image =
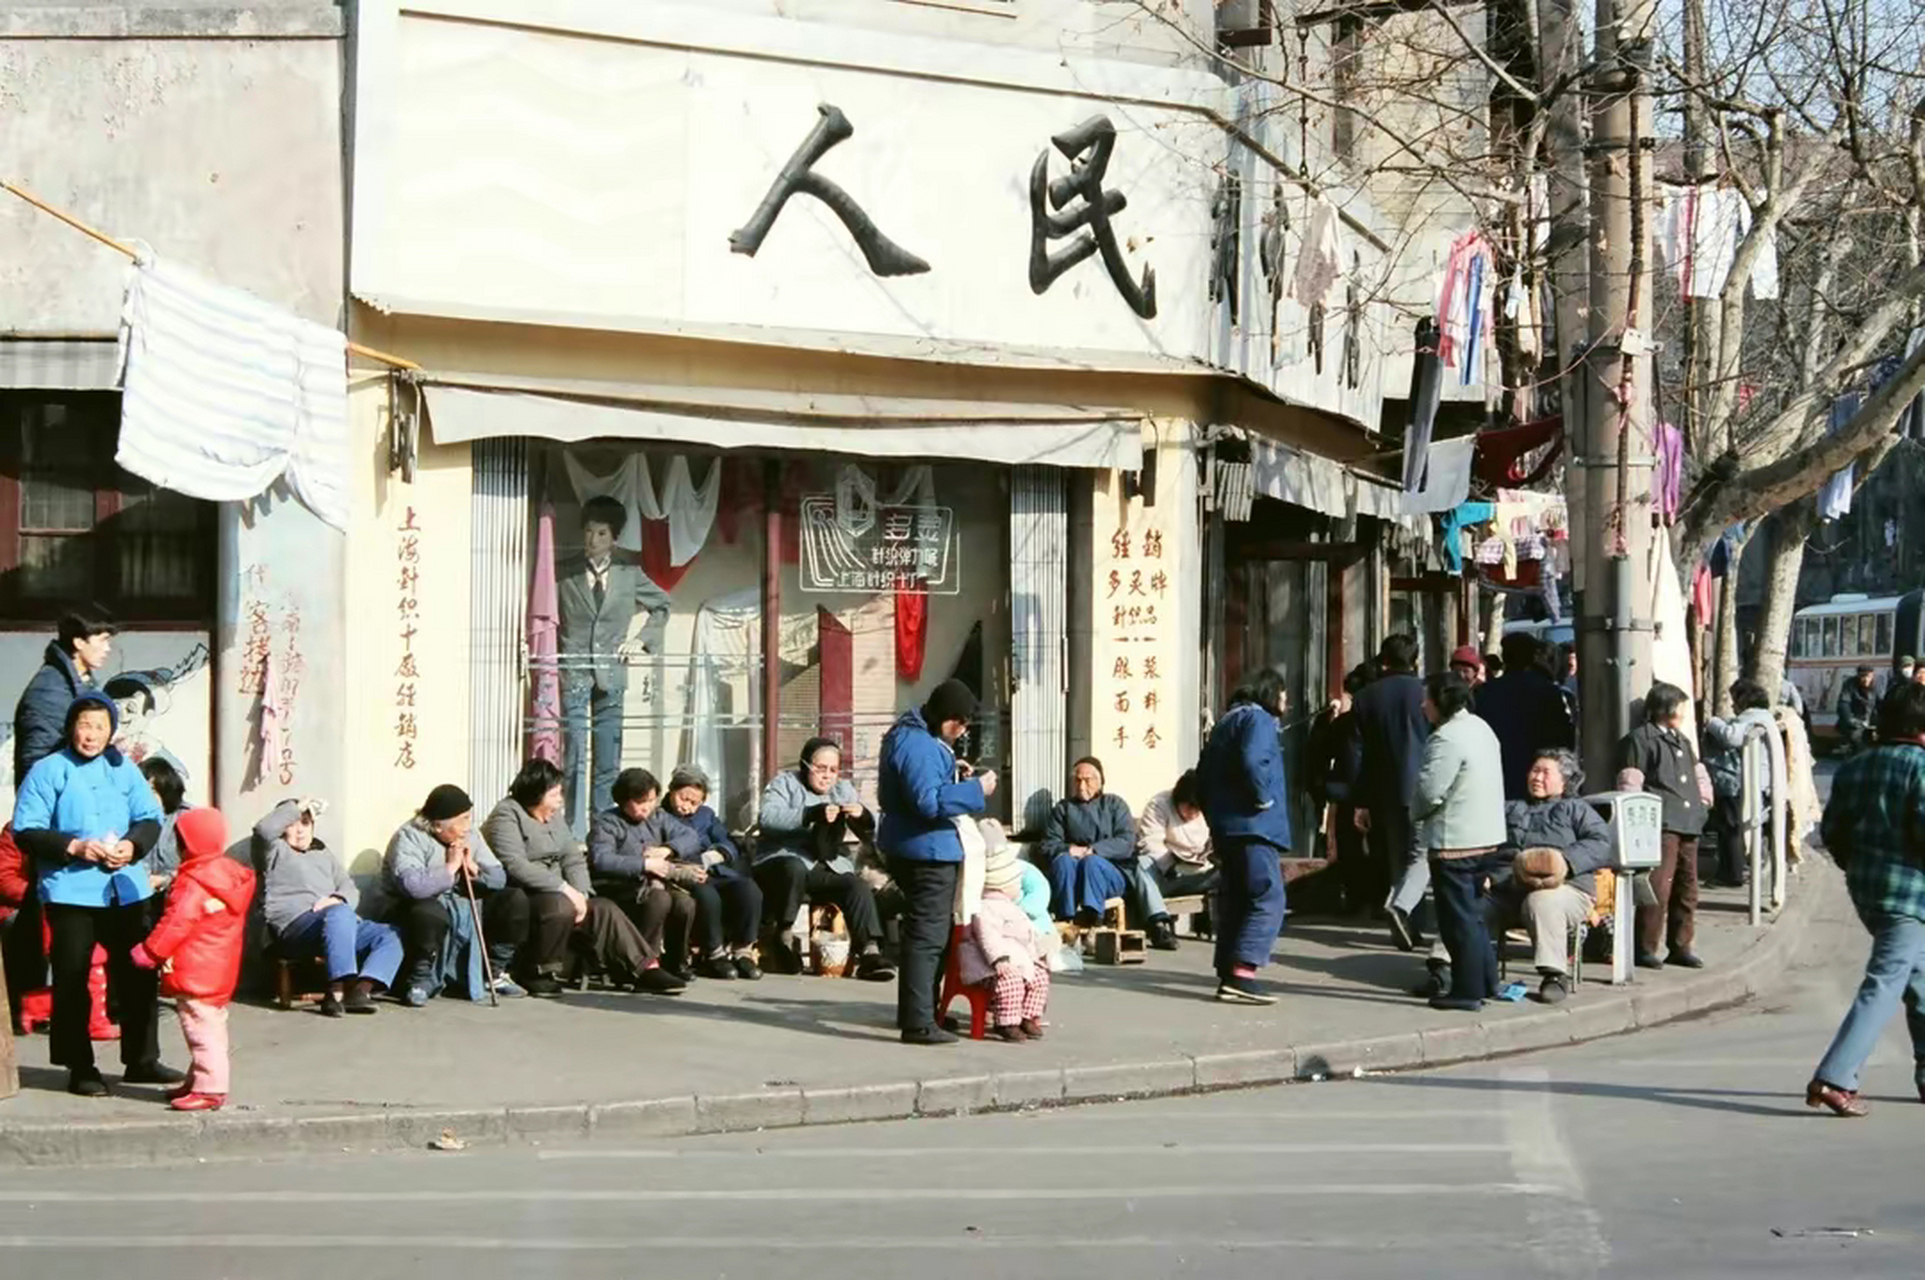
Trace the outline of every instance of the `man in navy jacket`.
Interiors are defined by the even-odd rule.
[[[1393,937],[1401,950],[1412,950],[1421,937],[1409,916],[1421,903],[1429,882],[1427,852],[1418,850],[1410,809],[1430,724],[1423,714],[1424,688],[1416,673],[1418,647],[1413,636],[1400,633],[1387,637],[1379,651],[1380,677],[1354,698],[1354,710],[1362,751],[1358,822],[1369,838],[1371,857],[1385,869],[1395,886],[1388,906]]]
[[[998,781],[993,771],[971,776],[968,764],[958,767],[952,747],[977,713],[976,696],[959,680],[940,683],[921,708],[905,711],[886,735],[880,753],[877,844],[904,899],[898,984],[898,1025],[903,1043],[926,1045],[949,1043],[958,1038],[938,1025],[935,1013],[938,988],[947,960],[963,847],[953,820],[982,812]]]

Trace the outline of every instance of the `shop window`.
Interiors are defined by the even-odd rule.
[[[1839,625],[1841,620],[1836,617],[1828,617],[1823,620],[1822,645],[1822,657],[1835,657],[1839,655],[1840,649]]]
[[[0,392],[0,616],[9,622],[39,626],[53,621],[76,602],[99,602],[125,624],[207,624],[213,615],[216,547],[215,505],[156,488],[115,465],[119,410],[116,392]]]
[[[1856,655],[1861,656],[1870,656],[1875,650],[1876,626],[1874,617],[1870,615],[1861,615],[1857,621],[1857,636]]]
[[[626,690],[620,700],[620,763],[667,777],[678,764],[697,763],[710,775],[718,810],[733,827],[749,825],[765,779],[795,762],[809,737],[826,736],[842,743],[844,771],[873,804],[880,739],[904,708],[917,705],[937,683],[956,675],[981,690],[984,711],[962,751],[987,766],[1007,771],[1007,701],[1000,688],[1010,644],[1007,476],[998,468],[944,464],[919,466],[830,455],[756,455],[604,440],[569,446],[540,445],[531,460],[538,548],[543,508],[552,519],[553,564],[533,566],[536,599],[553,574],[560,621],[556,688],[545,719],[539,666],[534,672],[533,731],[554,734],[565,756],[569,739],[562,692],[609,665],[617,638],[572,624],[570,613],[588,606],[583,514],[589,501],[608,514],[614,498],[622,527],[610,558],[667,600],[664,613],[635,617],[626,634]],[[767,659],[762,614],[766,574],[775,569],[781,600],[776,636],[774,708],[764,706]],[[764,744],[770,716],[776,729],[772,756]]]

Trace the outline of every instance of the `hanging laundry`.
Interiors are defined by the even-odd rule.
[[[706,478],[698,485],[694,483],[688,458],[678,454],[670,462],[660,499],[667,523],[670,565],[679,568],[687,566],[705,545],[717,513],[722,481],[722,458],[711,460]]]
[[[1340,274],[1343,254],[1337,209],[1320,194],[1311,201],[1302,250],[1291,278],[1290,297],[1305,307],[1323,303]]]
[[[1482,356],[1489,334],[1494,257],[1489,244],[1477,230],[1465,232],[1451,246],[1437,300],[1436,315],[1440,330],[1439,357],[1445,366],[1459,369],[1461,386],[1482,379]]]
[[[1403,487],[1406,493],[1414,493],[1422,489],[1441,391],[1441,365],[1438,353],[1440,336],[1437,324],[1427,317],[1417,322],[1409,400],[1413,411],[1406,430],[1403,448]]]
[[[895,612],[896,672],[899,680],[912,683],[920,680],[925,658],[928,623],[928,593],[919,586],[915,588],[899,588],[895,594]]]
[[[1855,482],[1856,465],[1855,460],[1836,472],[1826,483],[1817,495],[1817,514],[1821,520],[1836,520],[1850,513]],[[1834,399],[1827,433],[1835,434],[1845,428],[1857,413],[1861,402],[1861,395],[1856,392],[1849,392]]]
[[[1694,572],[1691,589],[1691,605],[1700,626],[1709,626],[1715,618],[1715,600],[1712,574],[1707,564],[1700,562]]]
[[[1659,247],[1684,296],[1703,299],[1721,295],[1740,246],[1752,227],[1752,212],[1742,190],[1714,183],[1674,188],[1667,192],[1658,230]],[[1748,283],[1753,297],[1761,300],[1779,297],[1779,270],[1775,234],[1764,241],[1754,262]]]
[[[1745,525],[1741,523],[1729,527],[1707,554],[1706,561],[1713,577],[1720,578],[1727,576],[1744,537]]]
[[[1652,492],[1653,500],[1667,522],[1674,518],[1680,507],[1684,465],[1684,443],[1682,430],[1669,422],[1658,422],[1654,428],[1653,450],[1655,457]]]
[[[1562,451],[1563,423],[1561,414],[1512,427],[1483,431],[1478,434],[1474,476],[1487,484],[1494,486],[1526,487],[1542,479]],[[1525,457],[1551,443],[1556,446],[1532,468],[1526,470]]]
[[[1403,499],[1402,513],[1406,515],[1428,515],[1448,512],[1465,501],[1469,493],[1471,464],[1475,449],[1475,438],[1467,436],[1431,444],[1428,453],[1428,462],[1423,485],[1419,491],[1406,494]]]
[[[561,706],[558,638],[560,621],[554,529],[555,515],[551,504],[543,503],[538,514],[534,553],[534,570],[528,614],[527,639],[532,686],[529,713],[529,755],[561,764]]]
[[[330,526],[345,532],[349,514],[346,338],[337,329],[307,321],[236,289],[213,283],[182,267],[142,253],[131,270],[120,322],[121,422],[116,460],[121,467],[163,488],[208,501],[249,501],[284,476],[300,501]]]
[[[623,527],[615,542],[619,549],[632,553],[643,550],[644,522],[664,520],[664,514],[657,499],[646,455],[639,451],[627,455],[612,473],[601,476],[590,474],[571,448],[563,453],[564,467],[578,504],[596,497],[610,497],[621,503],[626,513]]]
[[[1495,509],[1492,504],[1484,502],[1466,502],[1459,505],[1444,515],[1441,520],[1440,549],[1447,569],[1453,574],[1461,573],[1463,568],[1462,544],[1466,533],[1473,527],[1489,522],[1494,517]]]

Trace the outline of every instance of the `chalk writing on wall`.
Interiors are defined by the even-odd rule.
[[[1114,655],[1109,672],[1112,686],[1111,707],[1116,717],[1116,727],[1109,740],[1118,750],[1139,747],[1155,750],[1169,734],[1162,665],[1165,659],[1162,647],[1171,610],[1162,531],[1153,527],[1134,532],[1125,524],[1110,538],[1110,563],[1104,585]]]
[[[409,505],[397,530],[396,565],[398,635],[401,643],[401,655],[395,674],[396,683],[393,700],[397,752],[393,766],[407,771],[416,768],[415,746],[418,737],[417,702],[419,671],[413,644],[419,633],[420,526],[416,509]]]
[[[266,565],[250,566],[243,574],[244,592],[241,609],[241,659],[238,680],[239,693],[257,698],[259,752],[253,777],[260,783],[274,778],[282,785],[293,785],[299,768],[291,728],[305,673],[305,658],[301,638],[303,619],[299,606],[289,595],[274,599]]]

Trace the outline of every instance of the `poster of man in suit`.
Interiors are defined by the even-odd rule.
[[[565,565],[558,585],[567,817],[576,833],[584,834],[594,814],[612,805],[612,785],[622,766],[624,701],[629,687],[630,665],[645,657],[660,657],[669,607],[669,595],[637,565],[615,557],[615,546],[628,517],[622,502],[607,496],[591,497],[581,508],[582,554]]]

